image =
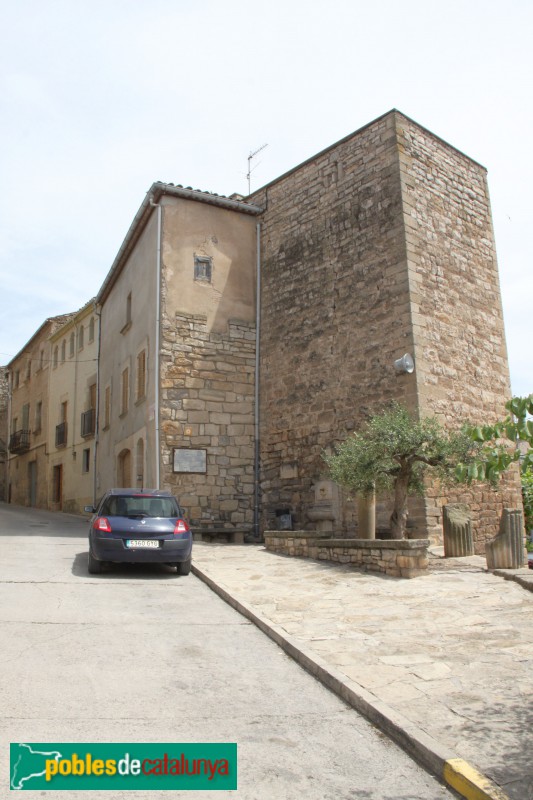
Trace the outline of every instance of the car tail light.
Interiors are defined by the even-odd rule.
[[[175,526],[174,531],[174,535],[185,534],[189,532],[189,526],[186,521],[182,519],[178,519]]]
[[[100,531],[107,532],[113,532],[109,522],[107,518],[103,517],[98,517],[93,524],[93,529]]]

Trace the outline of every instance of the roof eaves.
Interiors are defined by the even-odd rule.
[[[43,322],[26,343],[12,359],[7,363],[6,368],[7,370],[18,359],[23,356],[32,344],[44,331],[47,325],[53,328],[54,322],[58,322],[60,327],[71,319],[75,312],[69,313],[47,318]],[[48,335],[46,339],[50,338]]]

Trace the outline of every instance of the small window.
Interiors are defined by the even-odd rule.
[[[34,433],[40,433],[42,424],[42,402],[38,401],[36,405],[35,414]]]
[[[20,374],[19,370],[16,370],[14,374],[14,383],[13,387],[14,389],[18,389],[20,380]]]
[[[137,356],[136,400],[140,400],[144,398],[146,393],[146,350],[142,350]]]
[[[84,345],[84,329],[83,325],[81,325],[78,331],[78,350],[79,350],[83,349]]]
[[[124,334],[131,328],[132,322],[132,295],[130,291],[126,299],[126,317],[125,322],[120,332]]]
[[[31,379],[31,362],[32,361],[28,360],[26,370],[26,381],[28,381],[28,383]]]
[[[91,317],[89,324],[89,341],[90,343],[94,341],[95,329],[95,324],[94,317]]]
[[[122,373],[121,400],[121,415],[126,414],[128,410],[129,400],[129,368],[125,368]]]
[[[82,459],[82,472],[84,473],[88,473],[90,468],[90,449],[85,449],[83,450]]]
[[[194,260],[194,280],[202,282],[211,282],[212,276],[212,260],[210,257],[198,256],[195,255]]]
[[[64,363],[66,356],[66,342],[64,339],[61,344],[61,363]]]
[[[105,429],[109,428],[110,424],[111,395],[111,387],[107,386],[105,389],[104,400],[104,427]]]
[[[41,370],[43,369],[44,361],[44,349],[41,349],[40,351],[39,366],[39,370]]]
[[[53,367],[56,368],[58,364],[59,350],[57,344],[54,348],[53,355]]]
[[[75,335],[73,331],[70,336],[69,353],[70,358],[74,357],[75,349]]]

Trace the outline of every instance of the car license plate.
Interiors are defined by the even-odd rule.
[[[136,548],[143,549],[148,549],[159,548],[159,540],[126,540],[126,547],[132,549]]]

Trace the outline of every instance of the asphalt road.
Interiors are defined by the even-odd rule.
[[[86,521],[78,518],[0,504],[0,695],[2,756],[0,782],[6,797],[9,784],[8,742],[238,742],[238,791],[201,791],[202,798],[230,797],[245,800],[349,800],[442,800],[453,795],[361,717],[300,668],[273,643],[192,575],[180,577],[164,566],[119,567],[101,576],[87,575]],[[131,798],[131,792],[93,792],[91,798]],[[65,798],[65,792],[49,791],[46,798]],[[193,797],[195,792],[171,792],[172,797]],[[150,796],[169,799],[169,792],[150,792]],[[86,797],[82,791],[68,793],[69,798]],[[41,792],[29,792],[26,797],[42,797]]]

